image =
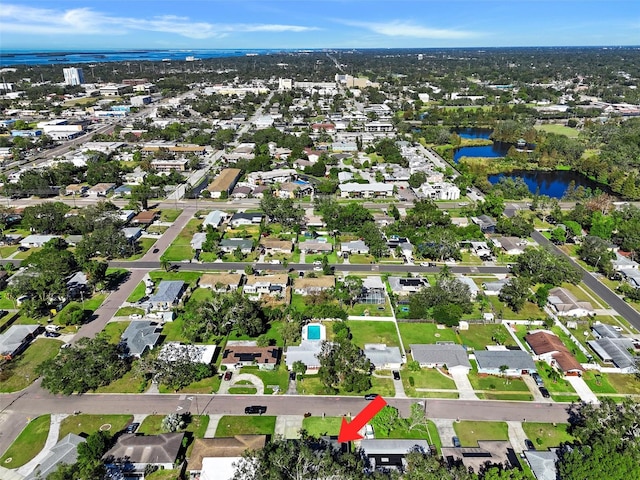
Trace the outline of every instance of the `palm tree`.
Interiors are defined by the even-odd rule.
[[[171,262],[170,262],[165,258],[161,258],[160,261],[160,265],[167,273],[171,268]]]

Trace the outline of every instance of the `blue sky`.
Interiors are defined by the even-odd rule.
[[[588,45],[640,45],[640,0],[372,0],[259,0],[36,0],[22,1],[2,0],[0,7],[0,49],[79,49],[154,48],[204,49],[281,48],[398,48]]]

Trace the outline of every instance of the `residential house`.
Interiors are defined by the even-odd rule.
[[[558,480],[558,473],[556,463],[558,461],[557,448],[553,448],[545,451],[541,450],[526,450],[523,452],[526,459],[536,480]]]
[[[214,228],[218,228],[228,217],[227,213],[219,210],[215,210],[210,212],[209,212],[203,221],[202,225],[205,230],[210,224]]]
[[[536,367],[529,353],[521,350],[510,350],[505,347],[501,348],[493,348],[486,350],[475,350],[474,354],[477,362],[478,370],[479,374],[514,376],[520,376],[536,372]],[[507,367],[505,371],[501,371],[502,366]]]
[[[492,295],[494,296],[499,295],[502,289],[509,281],[509,279],[504,279],[491,282],[486,282],[482,283],[482,287],[485,295]]]
[[[368,276],[363,279],[362,287],[362,291],[357,300],[358,303],[383,305],[386,301],[386,290],[384,284],[379,276]]]
[[[399,370],[403,362],[403,357],[398,346],[388,346],[385,344],[365,344],[363,352],[366,358],[369,359],[376,370]]]
[[[98,183],[87,190],[87,194],[91,197],[106,197],[109,193],[115,189],[116,185],[115,183]]]
[[[553,367],[558,368],[565,376],[581,376],[584,369],[581,365],[575,358],[559,337],[549,331],[543,330],[537,330],[526,335],[525,340],[539,360],[545,361]]]
[[[450,371],[454,370],[468,374],[471,368],[467,352],[461,345],[452,343],[437,343],[435,344],[411,344],[410,349],[413,359],[418,362],[422,368],[440,368],[445,367]]]
[[[11,360],[24,351],[35,337],[43,331],[43,327],[40,325],[12,325],[4,332],[0,334],[0,358]]]
[[[252,191],[252,188],[248,186],[236,186],[231,193],[231,197],[234,198],[247,198],[251,195]]]
[[[640,271],[633,269],[626,269],[621,271],[626,280],[632,287],[636,288],[640,288]]]
[[[393,185],[384,183],[370,183],[366,184],[354,183],[345,183],[339,185],[340,194],[342,198],[365,198],[388,197],[393,196]]]
[[[180,359],[188,358],[193,363],[199,363],[209,365],[213,361],[217,347],[216,345],[205,345],[183,344],[179,342],[168,342],[163,344],[157,358],[170,362],[174,362]]]
[[[341,245],[340,252],[343,254],[347,253],[348,254],[354,254],[352,253],[361,254],[369,254],[369,248],[363,240],[354,240],[356,241],[343,242]]]
[[[231,218],[229,223],[231,227],[236,228],[240,226],[255,225],[259,225],[262,221],[265,215],[261,213],[239,212],[234,214]]]
[[[116,213],[117,218],[126,224],[132,220],[136,214],[137,213],[133,210],[121,210]]]
[[[511,255],[513,256],[522,254],[524,250],[528,244],[527,241],[518,237],[498,237],[492,239],[494,243],[498,245],[507,255]]]
[[[86,192],[89,186],[77,184],[71,184],[66,187],[65,191],[65,195],[69,195],[80,196]]]
[[[314,278],[308,277],[296,278],[294,281],[294,293],[306,296],[306,295],[317,294],[335,287],[335,276],[324,275]]]
[[[190,242],[191,248],[197,253],[202,250],[203,245],[206,240],[207,234],[206,232],[198,232],[194,233]]]
[[[285,362],[289,370],[291,370],[295,362],[302,362],[306,367],[306,374],[315,374],[320,367],[320,363],[318,355],[321,351],[323,342],[326,340],[326,327],[320,323],[311,323],[303,326],[301,334],[302,339],[300,345],[296,346],[288,346],[285,355]]]
[[[141,237],[142,233],[142,232],[141,228],[137,227],[126,227],[121,229],[122,232],[129,243],[133,243]]]
[[[456,185],[446,182],[438,182],[436,183],[426,183],[414,190],[418,196],[434,200],[447,200],[451,201],[460,199],[460,190]]]
[[[143,225],[147,226],[153,224],[157,218],[159,212],[152,210],[150,211],[141,211],[131,219],[131,224],[136,225]]]
[[[229,253],[233,253],[239,248],[243,254],[248,254],[252,252],[253,248],[253,239],[233,238],[223,238],[219,243],[219,248],[224,252]]]
[[[128,172],[123,174],[122,179],[126,184],[135,185],[141,185],[144,181],[145,177],[147,176],[147,172],[143,171],[138,167],[136,167],[133,172]]]
[[[139,358],[148,350],[152,350],[157,344],[160,338],[162,331],[162,326],[155,322],[143,320],[139,320],[131,322],[122,334],[121,338],[121,342],[125,345],[128,355]]]
[[[308,240],[298,244],[300,251],[306,254],[323,253],[329,253],[333,251],[333,246],[330,242],[318,240]]]
[[[456,279],[467,286],[469,290],[472,299],[475,299],[480,291],[479,287],[477,285],[474,280],[470,277],[464,276],[465,275],[456,274],[455,277]]]
[[[624,271],[633,270],[638,270],[638,263],[631,259],[621,254],[617,251],[615,252],[616,258],[612,261],[612,265],[615,270],[620,272]]]
[[[405,471],[407,466],[406,461],[406,456],[412,452],[419,452],[426,455],[431,453],[429,445],[426,440],[418,439],[365,439],[360,441],[360,448],[369,461],[371,470],[387,470],[392,469],[400,471]]]
[[[71,275],[66,282],[68,296],[72,298],[76,298],[88,290],[89,283],[86,275],[83,271],[79,271]]]
[[[243,277],[243,273],[206,273],[201,276],[198,285],[202,288],[208,288],[217,292],[234,291],[238,289],[242,283]]]
[[[240,169],[232,168],[227,168],[222,170],[218,176],[210,183],[207,189],[211,194],[211,198],[221,198],[223,194],[230,195],[238,180],[242,172]]]
[[[246,277],[248,278],[243,288],[243,293],[251,295],[257,295],[259,299],[262,294],[274,296],[284,295],[289,282],[289,277],[285,274],[278,274],[276,275],[269,275],[259,276],[255,275]]]
[[[293,248],[293,243],[288,240],[281,240],[268,238],[264,238],[260,240],[260,246],[263,250],[263,253],[267,255],[272,255],[282,253],[288,254],[292,252]]]
[[[235,464],[241,460],[245,451],[249,450],[254,451],[264,448],[267,440],[267,435],[237,435],[233,437],[198,438],[194,440],[187,467],[191,480],[233,480],[235,471]]]
[[[130,185],[120,185],[113,190],[113,194],[114,198],[117,197],[125,197],[131,195],[133,187]]]
[[[160,173],[169,173],[173,171],[183,172],[187,170],[189,161],[185,157],[180,159],[155,159],[151,161],[151,167],[155,170]]]
[[[442,447],[441,453],[444,458],[450,465],[462,463],[467,470],[477,473],[484,471],[487,466],[496,464],[502,465],[506,468],[519,468],[518,456],[510,442],[501,440],[478,440],[478,447]]]
[[[102,458],[106,465],[108,474],[111,473],[111,478],[121,478],[122,473],[126,471],[127,478],[137,478],[144,477],[145,469],[150,466],[162,469],[173,469],[175,463],[181,450],[184,437],[184,432],[178,433],[166,433],[155,435],[149,435],[123,434],[118,436],[115,445],[104,454]]]
[[[489,216],[485,215],[479,215],[481,216],[471,218],[472,222],[480,227],[483,233],[495,233],[495,228],[498,222],[493,218]]]
[[[310,183],[298,181],[294,182],[288,182],[282,183],[276,193],[279,198],[285,199],[289,198],[292,199],[300,197],[307,195],[311,195],[313,192],[313,187]]]
[[[162,280],[158,286],[157,292],[149,297],[150,310],[169,310],[179,302],[184,292],[185,286],[185,282],[180,280]]]
[[[20,240],[20,246],[27,248],[32,248],[32,247],[36,248],[44,246],[44,244],[55,238],[61,238],[57,235],[41,235],[36,234],[32,235],[29,235]]]
[[[264,194],[267,193],[271,192],[271,186],[263,185],[258,185],[252,189],[251,195],[253,198],[257,198],[261,199],[264,198]]]
[[[640,350],[640,341],[623,336],[620,331],[613,326],[606,324],[598,323],[592,326],[592,331],[595,339],[586,342],[604,362],[611,364],[620,369],[625,373],[631,373],[635,371],[636,367],[636,359],[637,351]]]
[[[280,347],[262,347],[242,345],[234,345],[234,342],[228,342],[222,353],[221,365],[225,366],[229,369],[238,369],[245,366],[257,366],[261,369],[266,370],[273,370],[279,361],[281,352]]]
[[[388,277],[388,282],[393,294],[400,296],[406,296],[419,291],[423,288],[428,288],[429,284],[428,280],[424,278],[414,277],[409,278],[405,277]]]
[[[564,316],[581,317],[595,315],[594,309],[588,301],[578,301],[574,295],[563,287],[557,287],[549,290],[548,302],[553,311],[559,316]]]
[[[277,169],[269,171],[264,171],[252,172],[247,175],[247,180],[250,185],[254,186],[264,184],[273,184],[277,183],[282,184],[286,182],[291,182],[297,178],[298,172],[294,169]]]
[[[24,480],[35,480],[46,479],[52,473],[56,471],[61,464],[65,464],[70,465],[76,463],[78,457],[77,448],[79,444],[85,442],[85,438],[73,433],[69,433],[48,450],[45,456],[39,460],[37,465],[30,474],[26,476]]]

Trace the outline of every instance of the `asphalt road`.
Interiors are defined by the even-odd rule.
[[[613,309],[617,312],[633,325],[636,329],[640,330],[640,313],[630,306],[625,301],[597,279],[593,274],[589,272],[576,262],[569,257],[539,232],[533,231],[531,235],[534,240],[539,244],[547,247],[555,254],[568,259],[572,265],[580,269],[582,273],[582,280],[586,286],[590,289]]]

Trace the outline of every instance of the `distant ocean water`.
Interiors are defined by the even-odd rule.
[[[237,49],[226,49],[204,50],[196,49],[190,50],[186,49],[148,50],[143,49],[137,50],[74,51],[69,50],[63,51],[3,50],[0,54],[0,66],[5,67],[15,65],[37,65],[70,64],[134,61],[151,61],[155,62],[166,61],[185,61],[188,56],[197,59],[204,59],[245,56],[250,55],[263,55],[287,51],[280,49],[253,49],[249,50]]]

